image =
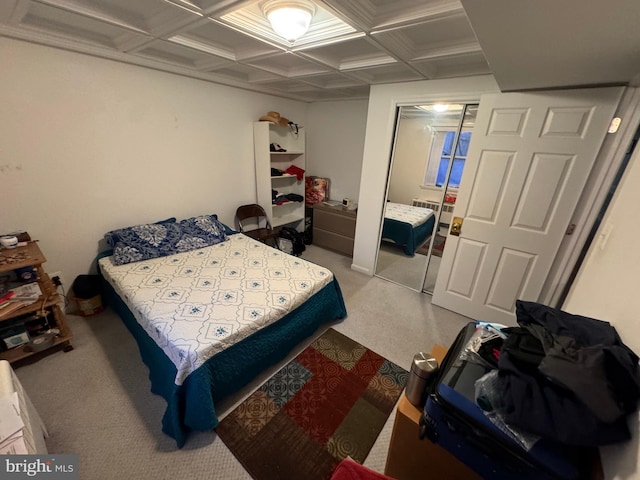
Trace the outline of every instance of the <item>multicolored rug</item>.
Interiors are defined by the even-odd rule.
[[[385,423],[404,387],[408,376],[407,371],[333,329],[329,329],[220,422],[216,430],[217,434],[252,476],[258,480],[277,479],[328,479],[340,461],[348,456],[360,463],[364,461]]]
[[[434,240],[433,249],[433,255],[435,256],[442,257],[443,252],[445,245],[446,240],[446,236],[440,235],[438,232]],[[426,241],[416,251],[416,253],[426,255],[428,255],[429,251],[430,243],[430,238]]]

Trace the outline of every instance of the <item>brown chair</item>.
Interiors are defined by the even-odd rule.
[[[264,209],[259,204],[251,204],[238,207],[235,218],[237,230],[242,233],[266,244],[268,240],[273,240],[272,244],[277,245],[278,232],[272,229],[271,225]]]

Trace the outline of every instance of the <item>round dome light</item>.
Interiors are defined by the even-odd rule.
[[[273,0],[265,4],[263,8],[263,12],[271,24],[273,29],[276,33],[290,42],[294,42],[308,31],[312,18],[315,12],[314,5],[310,2],[300,0],[296,1],[291,1]]]

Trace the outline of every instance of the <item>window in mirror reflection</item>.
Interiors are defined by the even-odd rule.
[[[452,151],[455,141],[456,131],[452,129],[441,129],[436,127],[431,130],[433,138],[427,164],[423,185],[427,187],[442,187],[446,181],[446,177],[452,157]],[[462,129],[454,157],[453,158],[453,166],[451,170],[448,187],[453,188],[459,187],[470,141],[472,133],[470,129]]]

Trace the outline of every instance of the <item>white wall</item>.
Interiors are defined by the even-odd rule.
[[[582,265],[562,309],[572,313],[607,321],[613,324],[624,342],[636,353],[640,355],[640,324],[638,320],[638,313],[633,299],[638,296],[638,272],[640,272],[640,250],[637,246],[637,240],[640,236],[640,222],[635,221],[640,198],[640,148],[636,147],[627,169]],[[627,444],[615,445],[601,449],[606,479],[640,479],[639,428],[637,413],[631,421],[634,438]],[[604,233],[610,228],[610,233],[605,240]]]
[[[104,233],[114,228],[155,221],[171,216],[182,218],[202,214],[218,213],[222,221],[232,225],[236,206],[256,201],[252,132],[252,123],[269,110],[275,110],[301,124],[306,122],[307,104],[246,91],[171,74],[0,37],[0,181],[0,232],[26,230],[36,239],[48,260],[44,268],[49,272],[60,271],[69,285],[78,274],[88,272]]]
[[[442,102],[452,102],[478,101],[482,93],[500,93],[493,76],[487,75],[482,76],[381,85],[375,85],[371,87],[367,117],[367,123],[363,156],[360,193],[352,268],[363,273],[373,276],[378,246],[394,128],[394,123],[396,108],[400,105],[411,105]]]
[[[355,101],[326,102],[314,103],[309,106],[306,125],[307,137],[307,175],[312,175],[330,178],[330,199],[341,200],[346,197],[357,200],[359,195],[360,187],[360,180],[367,112],[367,100],[353,100]]]
[[[640,183],[640,148],[636,148],[627,169],[601,224],[563,306],[567,311],[612,322],[625,341],[631,348],[640,353],[640,332],[637,313],[629,306],[629,300],[638,294],[638,273],[640,269],[640,249],[634,247],[637,238],[640,238],[640,222],[634,221],[640,201],[640,191],[637,187]],[[604,234],[610,227],[610,233],[605,241]]]
[[[429,156],[432,139],[432,134],[428,127],[433,121],[425,117],[419,118],[401,118],[399,122],[395,150],[391,170],[387,200],[392,202],[406,204],[411,204],[412,198],[427,198],[429,191],[421,188],[425,173],[427,160]],[[435,197],[439,198],[442,194],[434,191]]]

